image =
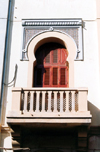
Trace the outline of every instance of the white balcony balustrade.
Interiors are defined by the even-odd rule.
[[[24,117],[24,121],[29,122],[29,121],[34,122],[54,122],[56,119],[56,122],[78,123],[79,122],[90,123],[91,121],[91,116],[87,106],[87,96],[88,90],[85,88],[33,88],[29,89],[27,88],[25,89],[13,88],[12,93],[12,108],[7,117],[8,118],[8,122],[12,122],[12,118],[14,122],[15,122],[21,119],[22,123]],[[30,118],[30,119],[27,118],[31,117]]]

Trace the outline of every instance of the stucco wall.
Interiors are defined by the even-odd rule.
[[[16,21],[19,20],[27,18],[60,18],[83,18],[85,20],[92,20],[96,19],[96,1],[94,0],[61,0],[53,1],[55,0],[28,0],[30,1],[25,0],[19,1],[21,0],[16,0],[15,2],[15,6],[16,8],[15,13]]]
[[[16,82],[16,87],[27,87],[28,66],[28,61],[20,61],[20,54],[22,46],[22,24],[21,20],[24,19],[38,19],[47,18],[45,19],[54,18],[59,18],[57,19],[64,18],[80,18],[84,21],[83,36],[84,61],[74,61],[75,69],[75,73],[74,80],[75,82],[74,87],[88,87],[88,101],[92,103],[95,107],[100,108],[100,88],[99,67],[99,61],[98,40],[97,30],[96,9],[96,1],[94,0],[56,0],[58,1],[50,0],[28,0],[30,1],[24,0],[15,0],[15,6],[13,22],[12,40],[11,47],[10,69],[9,76],[9,81],[11,81],[13,77],[15,65],[16,63],[18,66],[18,70]],[[7,106],[7,111],[9,111],[11,107],[11,88],[8,89]],[[97,125],[98,123],[99,122],[94,123]]]

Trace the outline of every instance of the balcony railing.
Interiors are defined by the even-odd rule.
[[[13,119],[17,121],[20,120],[19,118],[24,119],[26,118],[26,122],[28,121],[29,123],[29,120],[27,120],[29,117],[33,119],[32,120],[30,119],[31,122],[36,122],[37,120],[41,122],[46,122],[49,117],[49,123],[52,118],[53,122],[55,118],[56,119],[58,120],[57,122],[72,122],[70,123],[79,122],[90,123],[91,121],[91,116],[87,106],[87,95],[88,91],[87,88],[30,88],[32,89],[26,88],[13,88],[12,93],[12,108],[8,115],[8,122],[11,122],[12,120]],[[62,121],[61,120],[62,118],[64,120]]]

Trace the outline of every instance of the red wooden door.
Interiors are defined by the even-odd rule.
[[[35,80],[34,82],[36,87],[68,87],[68,65],[66,61],[67,57],[67,52],[65,48],[58,48],[49,50],[44,49],[42,54],[41,55],[36,58],[38,58],[37,65],[35,68],[35,75],[34,80]]]

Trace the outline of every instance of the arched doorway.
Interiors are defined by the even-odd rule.
[[[68,61],[66,61],[68,54],[66,48],[62,45],[58,43],[50,42],[45,44],[44,44],[38,48],[35,54],[36,60],[36,66],[34,68],[34,87],[68,87]]]
[[[34,72],[35,74],[34,68],[36,61],[37,60],[35,55],[38,49],[43,45],[47,43],[58,43],[62,45],[63,45],[64,49],[66,48],[68,52],[67,55],[68,55],[67,60],[68,65],[69,63],[68,67],[69,66],[68,70],[69,72],[69,78],[68,78],[69,80],[67,88],[68,87],[74,87],[74,63],[75,55],[77,48],[75,43],[71,37],[65,34],[60,32],[53,31],[51,32],[52,31],[49,32],[41,33],[37,36],[30,40],[27,46],[27,53],[29,61],[28,64],[28,70],[27,85],[28,87],[32,87],[35,86],[34,83],[34,76],[33,78]]]

